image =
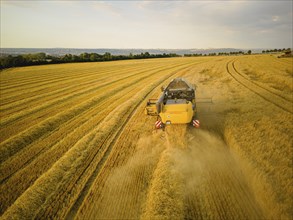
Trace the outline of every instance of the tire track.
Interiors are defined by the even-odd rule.
[[[272,94],[279,97],[281,99],[286,102],[287,100],[287,102],[291,102],[290,100],[282,96],[277,93],[276,93],[261,85],[257,83],[252,80],[248,79],[245,75],[241,73],[236,69],[235,64],[236,61],[232,62],[232,64],[233,68],[236,73],[249,81],[255,85],[262,88],[263,89]]]
[[[239,83],[251,91],[265,100],[280,108],[285,111],[290,113],[293,114],[293,109],[292,111],[293,104],[282,97],[273,93],[270,91],[261,87],[260,86],[245,78],[237,72],[237,71],[233,65],[235,61],[233,60],[234,61],[229,61],[226,65],[226,69],[229,75],[233,78]]]

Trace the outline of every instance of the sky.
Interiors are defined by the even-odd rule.
[[[1,0],[1,48],[123,48],[140,48],[145,49],[156,48],[167,49],[216,48],[285,48],[292,47],[292,34],[293,30],[292,23],[292,0],[287,1],[259,0],[255,1],[251,0],[241,1],[237,0],[229,1],[154,1],[70,1],[39,0],[29,1],[25,0],[19,1]]]

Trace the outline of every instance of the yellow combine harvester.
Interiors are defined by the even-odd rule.
[[[159,99],[150,99],[147,103],[147,105],[144,112],[148,115],[157,116],[158,118],[155,124],[156,129],[163,128],[169,124],[192,124],[193,126],[198,128],[200,124],[197,118],[196,104],[195,99],[195,95],[196,91],[195,87],[182,78],[177,78],[172,80],[166,88],[162,87],[162,94]]]

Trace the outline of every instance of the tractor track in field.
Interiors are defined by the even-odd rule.
[[[291,102],[291,100],[288,100],[290,99],[284,97],[279,94],[274,92],[267,88],[257,83],[256,82],[245,77],[245,75],[239,71],[237,69],[235,66],[235,64],[236,60],[233,62],[232,63],[233,68],[237,74],[248,80],[255,85],[262,88],[263,89],[272,94],[277,96],[281,99],[283,99],[283,101]]]
[[[100,171],[101,168],[107,160],[108,156],[109,156],[112,149],[116,142],[119,138],[125,127],[129,121],[136,111],[138,107],[153,90],[155,88],[163,82],[169,79],[178,72],[191,69],[194,64],[191,64],[191,66],[185,67],[169,74],[158,82],[152,86],[152,87],[147,93],[143,95],[143,98],[139,100],[131,111],[129,115],[125,115],[125,120],[120,119],[124,122],[116,129],[113,129],[104,139],[100,145],[102,146],[105,145],[105,149],[101,151],[103,151],[102,156],[99,155],[100,159],[96,165],[94,170],[84,185],[84,186],[75,202],[71,208],[69,213],[64,214],[71,216],[75,215],[71,212],[76,212],[81,204],[81,202],[88,192],[90,188],[93,181]],[[90,161],[87,161],[87,166],[83,170],[75,182],[78,183],[82,178],[85,172],[92,167],[99,151],[97,151]],[[52,211],[49,213],[42,213],[44,214],[39,213],[37,216],[41,218],[55,217],[59,209],[57,208],[55,213],[53,215]],[[64,194],[69,192],[73,189],[71,188],[64,190]],[[57,205],[58,198],[57,198],[52,205],[53,206]],[[64,198],[67,196],[58,194],[58,197],[60,198]],[[71,184],[73,188],[75,184]]]
[[[252,81],[245,78],[242,74],[238,72],[234,65],[235,61],[236,60],[234,60],[227,62],[226,67],[227,73],[239,83],[249,90],[265,100],[276,106],[289,113],[293,114],[292,106],[293,106],[292,102],[289,101],[283,97],[273,92],[268,89],[263,87]]]

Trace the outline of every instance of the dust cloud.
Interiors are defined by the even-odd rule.
[[[141,212],[141,203],[145,200],[150,181],[161,154],[164,149],[163,140],[164,138],[161,132],[154,132],[151,136],[145,137],[141,137],[137,142],[136,147],[136,151],[126,163],[120,167],[113,169],[112,173],[106,182],[100,197],[95,203],[90,218],[93,219],[118,219],[125,218],[123,219],[133,218],[137,219],[140,218]]]
[[[142,137],[137,144],[137,151],[129,160],[125,165],[116,169],[106,183],[101,200],[95,210],[99,211],[92,217],[97,218],[130,218],[153,219],[182,219],[186,218],[209,219],[261,218],[262,216],[251,192],[247,186],[246,182],[236,164],[223,140],[215,134],[204,130],[197,130],[183,126],[173,126],[167,127],[165,132],[161,131],[156,132],[150,137]]]
[[[160,160],[152,178],[150,189],[148,193],[144,211],[142,218],[147,219],[231,219],[263,218],[259,207],[256,203],[253,195],[248,187],[240,169],[230,153],[229,149],[221,138],[217,134],[204,130],[187,129],[186,127],[173,127],[166,130],[167,147],[162,153]]]

